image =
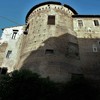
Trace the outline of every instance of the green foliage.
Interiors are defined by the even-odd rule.
[[[98,90],[100,89],[95,88],[92,86],[91,85],[89,81],[88,83],[88,80],[80,78],[76,79],[74,79],[71,81],[65,84],[57,83],[53,82],[48,78],[41,78],[39,75],[28,70],[18,70],[20,71],[15,71],[9,75],[4,75],[0,76],[0,100],[51,100],[53,99],[58,100],[56,99],[63,100],[99,100],[100,98],[100,92]]]

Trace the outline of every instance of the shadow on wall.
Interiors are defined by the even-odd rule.
[[[79,48],[77,43],[78,43],[77,39],[76,37],[71,35],[67,33],[58,37],[51,37],[44,41],[40,43],[40,42],[39,38],[36,42],[37,47],[39,44],[39,47],[35,50],[31,50],[28,52],[22,55],[24,56],[21,57],[21,61],[28,53],[30,55],[24,60],[23,65],[21,68],[24,69],[22,68],[26,69],[29,69],[35,72],[40,74],[44,77],[50,76],[52,78],[50,79],[57,80],[55,79],[60,80],[62,81],[71,77],[71,73],[75,73],[79,74],[82,73],[81,70],[80,65]],[[32,41],[31,45],[29,44],[28,43],[28,47],[27,46],[27,44],[24,45],[27,47],[23,47],[23,48],[27,48],[29,47],[29,46],[34,47],[34,43]],[[27,36],[26,39],[28,36],[27,34]]]
[[[100,81],[100,38],[93,38],[87,37],[89,38],[85,37],[83,38],[78,38],[78,42],[79,46],[80,57],[82,69],[84,73],[86,76],[87,77],[94,79],[99,79]]]
[[[100,65],[99,63],[100,61],[100,51],[96,52],[93,52],[93,50],[92,46],[97,40],[98,39],[83,38],[77,39],[76,36],[74,36],[70,34],[67,33],[58,37],[51,37],[44,41],[40,43],[40,40],[38,40],[36,41],[37,47],[39,44],[39,47],[35,50],[31,50],[24,54],[23,55],[21,58],[21,60],[28,54],[29,56],[22,62],[20,62],[24,64],[23,65],[21,68],[22,69],[29,69],[35,72],[40,74],[44,77],[51,76],[49,77],[53,80],[62,81],[71,79],[71,75],[74,74],[87,74],[85,75],[91,77],[95,77],[95,75],[97,75],[96,77],[100,78],[99,71],[100,73],[100,69],[98,65]],[[29,43],[28,46],[34,47],[34,46],[31,42],[31,46]],[[28,47],[24,47],[22,48],[26,48]],[[26,39],[28,36],[27,34],[27,36]],[[27,46],[26,44],[25,46]],[[95,73],[94,71],[95,69]]]

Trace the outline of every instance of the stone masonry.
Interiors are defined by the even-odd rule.
[[[11,45],[16,45],[17,42],[17,46],[15,46],[16,50],[15,51],[12,47],[9,53],[12,51],[11,55],[13,55],[10,57],[14,57],[13,60],[13,64],[9,65],[9,59],[12,59],[5,56],[4,59],[5,59],[1,67],[3,66],[8,68],[9,73],[10,72],[16,69],[29,69],[33,71],[34,72],[38,73],[43,77],[47,77],[49,76],[52,80],[61,82],[68,81],[74,76],[80,76],[84,75],[86,77],[99,80],[100,78],[100,74],[99,76],[100,70],[100,19],[100,15],[79,15],[73,8],[68,5],[62,5],[61,3],[57,2],[47,2],[41,3],[33,7],[28,13],[26,17],[26,25],[21,26],[22,28],[23,29],[19,29],[21,33],[16,40],[14,43],[10,37],[10,41],[14,44]],[[6,59],[8,59],[8,64],[4,64],[6,63]],[[10,42],[7,47],[11,46]],[[7,54],[7,52],[4,53]],[[15,30],[16,32],[16,27]]]

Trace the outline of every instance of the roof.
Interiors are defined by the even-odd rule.
[[[100,18],[100,15],[74,15],[71,17],[76,18]]]
[[[11,26],[0,28],[3,30],[7,28],[11,28],[18,27],[24,26],[25,24],[17,26]]]
[[[62,5],[60,2],[50,1],[46,2],[44,2],[36,5],[32,7],[28,13],[27,13],[26,17],[26,21],[27,23],[27,19],[30,14],[31,12],[32,14],[32,11],[41,6],[49,4]],[[68,5],[64,4],[63,6],[70,9],[74,14],[78,14],[73,8]]]

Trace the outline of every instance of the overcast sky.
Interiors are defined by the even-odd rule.
[[[25,24],[25,19],[26,15],[31,8],[35,5],[42,2],[49,1],[47,0],[0,0],[0,29],[6,27],[7,27]],[[57,1],[63,3],[61,4],[66,4],[71,6],[73,8],[80,14],[87,14],[96,15],[100,15],[100,0],[50,0],[53,1]]]

